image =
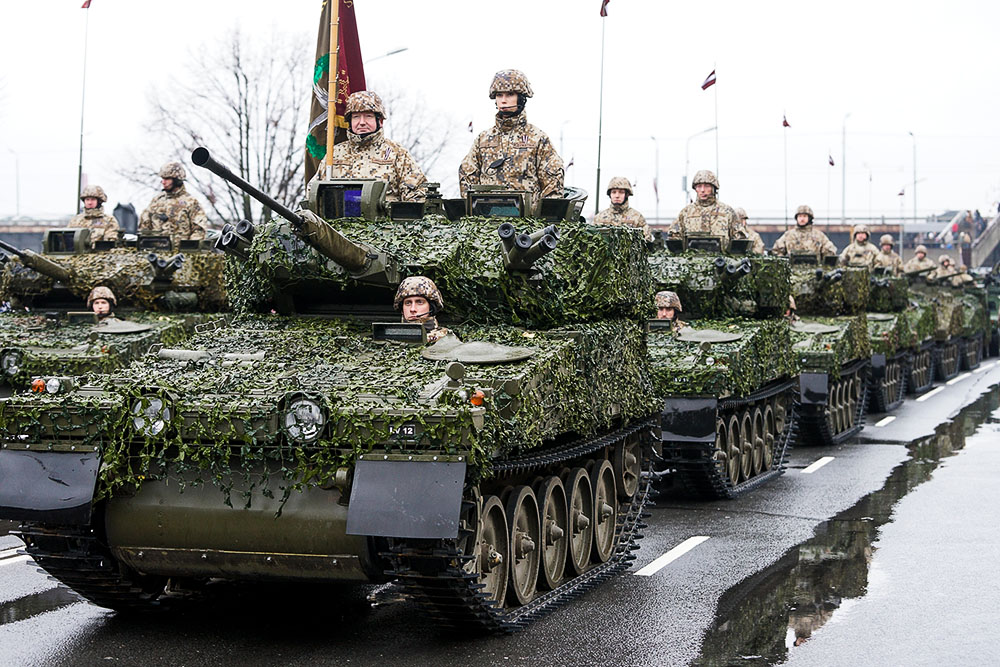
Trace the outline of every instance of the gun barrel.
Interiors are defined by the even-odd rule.
[[[26,249],[22,250],[4,241],[0,241],[0,249],[15,255],[21,259],[22,263],[30,268],[59,282],[68,282],[72,277],[72,273],[61,265],[30,250]]]
[[[192,153],[191,159],[194,164],[207,169],[243,191],[265,206],[274,211],[299,228],[303,225],[303,220],[289,209],[251,185],[246,181],[233,173],[226,167],[211,157],[207,147],[198,147]]]

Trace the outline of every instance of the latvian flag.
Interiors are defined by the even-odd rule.
[[[706,90],[707,89],[716,83],[716,73],[714,69],[708,76],[705,80],[701,86],[702,90]]]

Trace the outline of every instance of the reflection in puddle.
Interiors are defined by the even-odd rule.
[[[1000,422],[994,414],[1000,404],[1000,388],[996,387],[956,415],[954,420],[938,427],[935,435],[912,443],[909,448],[912,457],[895,468],[881,489],[866,496],[853,506],[818,526],[814,538],[788,551],[778,562],[726,592],[720,600],[715,622],[705,635],[700,657],[692,664],[697,666],[738,665],[768,665],[784,661],[795,647],[803,643],[844,604],[865,594],[869,569],[879,528],[890,520],[893,505],[916,486],[929,479],[943,458],[953,455],[980,426],[993,432],[1000,431],[995,425]]]
[[[11,601],[0,603],[0,625],[13,623],[23,620],[79,602],[82,598],[69,589],[61,586],[41,592],[28,595]]]

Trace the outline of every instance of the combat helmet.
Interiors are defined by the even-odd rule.
[[[533,92],[529,82],[524,73],[519,70],[513,69],[506,69],[496,72],[491,83],[489,95],[490,99],[494,99],[498,93],[505,92],[513,92],[528,98],[533,97]]]
[[[610,179],[607,189],[606,194],[610,196],[612,189],[620,189],[625,190],[628,196],[632,196],[633,192],[632,187],[628,179],[624,177],[617,176]]]
[[[891,234],[885,234],[880,237],[880,245],[888,244],[894,247],[894,240]]]
[[[737,217],[742,220],[747,220],[748,216],[744,208],[738,206],[735,210]]]
[[[99,205],[104,203],[108,200],[106,194],[102,187],[98,185],[87,185],[81,192],[80,199],[81,201],[89,197],[95,198],[99,201]]]
[[[710,184],[714,187],[716,192],[719,190],[719,183],[715,174],[709,170],[699,170],[695,175],[692,182],[692,187],[702,183]]]
[[[870,239],[871,234],[868,226],[863,223],[858,223],[854,228],[851,237],[853,241],[858,233],[864,233],[867,235],[866,240]]]
[[[938,263],[943,266],[946,261],[947,261],[949,266],[953,264],[951,259],[949,255],[945,254],[942,254],[939,258]]]
[[[403,280],[400,284],[394,299],[394,306],[395,310],[401,310],[404,298],[415,296],[423,296],[431,305],[431,315],[444,309],[443,299],[440,291],[432,280],[424,276],[412,276]]]
[[[186,172],[183,166],[178,162],[167,162],[159,169],[159,177],[163,179],[170,178],[180,181],[186,180]]]
[[[386,117],[384,105],[380,97],[373,91],[364,90],[352,93],[346,100],[345,111],[345,117],[349,122],[351,114],[368,111],[374,113],[379,120],[383,120]]]
[[[658,291],[655,296],[655,306],[658,308],[674,308],[679,312],[683,312],[680,299],[676,292],[670,291]]]
[[[800,205],[796,211],[795,216],[796,220],[799,214],[806,214],[808,217],[808,221],[806,224],[808,225],[813,223],[815,217],[813,211],[810,206],[806,205]]]
[[[117,306],[116,297],[110,288],[102,285],[92,289],[87,299],[87,309],[92,308],[93,302],[98,299],[105,299],[113,306]]]
[[[928,250],[926,246],[922,244],[917,246],[914,250],[914,253],[922,253],[926,256],[928,254]]]

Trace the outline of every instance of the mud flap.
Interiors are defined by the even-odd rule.
[[[718,402],[716,398],[709,397],[705,398],[672,398],[665,400],[660,422],[662,440],[676,442],[709,443],[715,444],[716,438],[716,423]]]
[[[800,398],[803,405],[815,405],[824,406],[828,404],[829,390],[829,377],[827,373],[801,373],[799,377]]]
[[[66,525],[85,525],[90,523],[92,504],[101,456],[96,452],[80,453],[2,450],[0,454],[0,519],[17,520]]]
[[[348,512],[346,533],[354,535],[411,538],[454,538],[458,536],[459,520],[466,468],[466,462],[402,461],[358,461],[355,470]]]

